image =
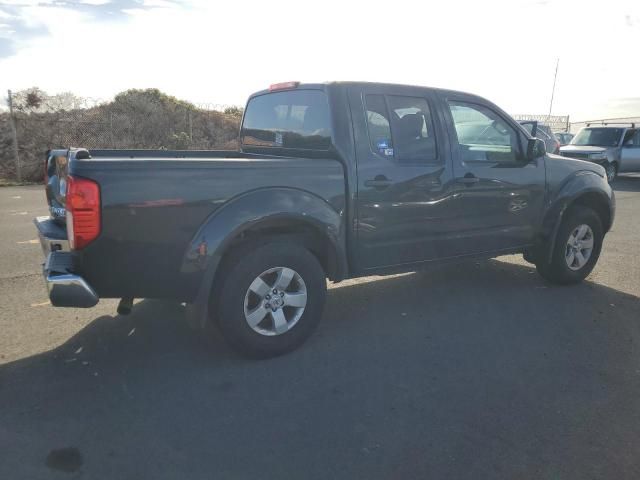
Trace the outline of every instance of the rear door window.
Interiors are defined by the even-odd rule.
[[[429,106],[424,98],[417,97],[395,96],[387,96],[391,113],[391,121],[396,140],[396,157],[401,162],[433,162],[437,156],[434,132]]]
[[[377,94],[370,94],[365,96],[365,109],[371,149],[374,152],[385,157],[393,157],[394,153],[389,116],[384,96]]]
[[[244,117],[243,126],[241,132],[241,142],[244,147],[263,147],[314,150],[328,150],[331,144],[331,133],[327,95],[322,90],[294,90],[266,94],[255,97],[249,101]]]
[[[436,143],[431,115],[427,101],[420,97],[415,97],[374,94],[367,94],[365,98],[365,110],[371,150],[382,157],[394,159],[402,163],[426,163],[435,161],[437,157]]]

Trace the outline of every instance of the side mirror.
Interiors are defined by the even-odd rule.
[[[528,161],[538,158],[545,155],[546,151],[546,147],[545,142],[537,138],[529,138],[527,145],[527,154],[526,156]]]

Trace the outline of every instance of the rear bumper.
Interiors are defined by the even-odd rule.
[[[43,266],[43,276],[48,289],[49,299],[52,305],[58,307],[72,307],[87,308],[95,306],[99,300],[98,296],[90,285],[80,276],[74,273],[74,256],[69,250],[68,242],[65,230],[47,217],[39,217],[33,220],[37,228],[40,241],[46,260]]]
[[[66,229],[57,223],[49,217],[36,217],[33,221],[37,229],[41,246],[45,255],[53,251],[69,251],[69,242],[68,242]]]
[[[87,282],[80,276],[73,274],[62,274],[45,271],[43,271],[49,295],[49,299],[52,305],[58,307],[65,307],[88,308],[95,306],[98,302],[99,298],[95,292]]]

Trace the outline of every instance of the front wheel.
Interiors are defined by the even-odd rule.
[[[589,208],[580,206],[576,206],[567,212],[558,232],[550,264],[543,260],[536,264],[537,270],[543,278],[551,282],[559,284],[567,284],[578,283],[588,276],[593,269],[599,257],[603,240],[603,230],[601,222],[596,212]]]
[[[267,358],[287,353],[302,344],[311,334],[320,321],[326,296],[326,282],[324,270],[314,255],[305,248],[290,242],[275,242],[244,248],[234,253],[224,264],[219,281],[222,285],[216,298],[219,326],[225,339],[239,352],[252,358]]]

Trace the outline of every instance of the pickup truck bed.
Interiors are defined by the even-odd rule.
[[[100,185],[102,214],[102,235],[81,252],[78,272],[90,284],[100,297],[171,298],[186,302],[193,301],[204,272],[189,262],[189,254],[194,245],[212,241],[208,236],[223,232],[201,232],[193,226],[201,226],[221,208],[242,201],[241,197],[260,189],[270,204],[278,204],[286,212],[305,207],[288,204],[296,199],[312,198],[332,209],[338,217],[344,210],[345,179],[342,164],[332,159],[281,158],[216,151],[182,152],[160,151],[101,151],[89,151],[91,158],[73,160],[69,174],[92,179]],[[267,205],[256,203],[233,214],[249,222],[258,218]]]

